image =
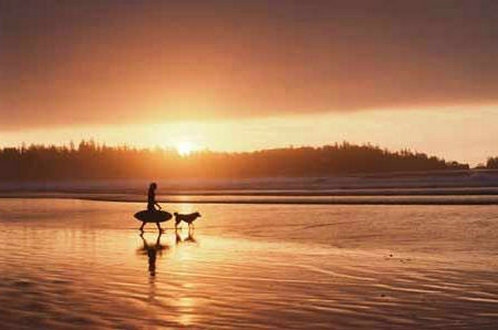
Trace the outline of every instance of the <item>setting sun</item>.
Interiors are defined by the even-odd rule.
[[[181,142],[177,147],[177,149],[178,153],[182,156],[187,156],[191,154],[194,149],[194,146],[189,142]]]

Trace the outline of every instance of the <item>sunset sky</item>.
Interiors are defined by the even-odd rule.
[[[249,150],[295,145],[318,145],[346,140],[355,143],[369,142],[393,149],[407,148],[473,164],[485,161],[488,156],[498,155],[498,0],[445,0],[253,1],[100,1],[0,0],[0,145],[18,145],[22,143],[65,143],[91,137],[111,145],[124,143],[140,146],[177,146],[186,142],[197,148],[217,150]]]

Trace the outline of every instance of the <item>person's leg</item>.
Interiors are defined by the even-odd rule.
[[[141,225],[139,230],[142,231],[143,231],[144,225],[145,227],[145,222],[142,222],[142,225]]]
[[[157,227],[160,233],[161,231],[162,233],[162,228],[160,227],[160,223],[158,222],[156,222]]]

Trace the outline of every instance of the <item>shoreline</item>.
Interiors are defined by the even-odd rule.
[[[196,204],[256,204],[279,205],[285,204],[292,205],[442,205],[463,205],[498,205],[498,195],[393,195],[349,195],[345,196],[331,195],[238,195],[170,195],[158,197],[158,202],[168,204],[181,204],[185,203]],[[0,193],[0,199],[65,199],[107,202],[134,203],[145,203],[145,197],[141,195],[120,194],[84,193]]]

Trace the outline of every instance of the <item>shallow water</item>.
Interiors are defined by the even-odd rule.
[[[495,328],[498,323],[498,206],[370,205],[304,205],[176,204],[165,207],[170,211],[189,212],[199,210],[204,216],[197,221],[194,232],[185,228],[177,232],[166,222],[167,231],[160,237],[152,224],[142,238],[137,230],[139,223],[130,216],[144,204],[48,199],[0,199],[0,320],[3,328],[41,327],[76,328],[102,327],[123,328],[189,327],[226,328],[234,327],[255,328]]]

